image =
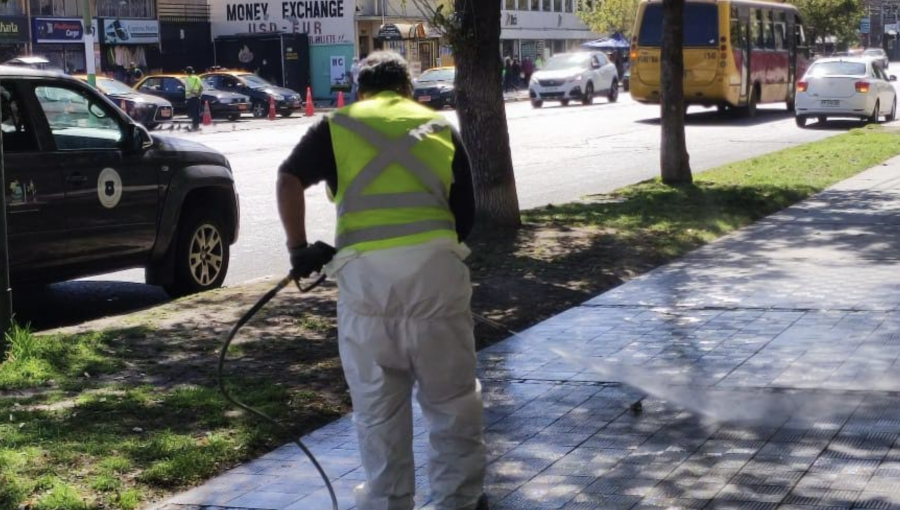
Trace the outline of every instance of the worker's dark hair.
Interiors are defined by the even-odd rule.
[[[358,79],[359,93],[368,96],[388,91],[396,92],[407,97],[412,96],[412,83],[408,63],[397,53],[389,51],[377,51],[367,56],[360,64]]]

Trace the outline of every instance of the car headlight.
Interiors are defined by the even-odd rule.
[[[537,78],[536,77],[532,77],[530,81],[530,84],[533,85],[537,85],[539,82]]]
[[[583,76],[581,75],[576,75],[578,76],[571,77],[566,80],[566,81],[571,82],[579,82],[583,80]]]
[[[283,95],[277,94],[271,94],[271,95],[275,101],[284,101],[285,97]]]

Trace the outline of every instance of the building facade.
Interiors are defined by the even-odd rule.
[[[373,51],[382,49],[396,51],[409,61],[414,75],[433,67],[454,65],[451,48],[445,43],[439,30],[431,26],[421,12],[410,1],[392,0],[357,0],[356,15],[357,42],[358,54],[364,56]]]
[[[270,34],[306,34],[309,45],[309,77],[314,95],[318,98],[335,97],[339,91],[349,90],[349,71],[356,48],[355,26],[354,21],[356,2],[352,0],[309,1],[305,0],[210,0],[210,18],[213,41],[221,37],[245,37],[251,39],[255,36]],[[283,65],[299,65],[304,60],[296,58],[284,61]],[[271,64],[263,61],[262,66]]]
[[[545,59],[554,54],[578,49],[582,43],[599,38],[599,34],[593,33],[581,20],[576,13],[580,2],[573,0],[500,0],[503,1],[501,43],[501,54],[505,57],[514,57],[534,59],[539,55]]]
[[[157,5],[160,28],[160,60],[155,67],[164,72],[181,72],[188,66],[202,71],[215,64],[210,21],[210,10],[207,0],[157,0]]]
[[[27,54],[30,43],[30,25],[26,10],[25,0],[10,0],[4,4],[0,4],[0,63],[19,55]]]

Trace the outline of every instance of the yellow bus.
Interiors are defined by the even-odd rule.
[[[684,89],[686,105],[716,106],[721,111],[731,108],[739,108],[749,116],[755,115],[757,104],[785,102],[789,110],[793,110],[797,79],[802,77],[809,63],[809,50],[800,15],[795,7],[787,3],[750,0],[687,0],[684,12]],[[630,93],[635,100],[644,103],[660,103],[660,47],[663,36],[663,6],[661,0],[644,0],[639,4],[631,50]]]

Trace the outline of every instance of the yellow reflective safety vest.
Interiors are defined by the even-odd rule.
[[[455,150],[452,137],[452,127],[441,115],[395,93],[385,92],[337,111],[328,119],[337,169],[337,193],[334,199],[338,212],[336,244],[338,250],[349,248],[361,252],[421,244],[439,238],[457,239],[454,217],[448,205],[450,187],[453,181],[452,166]]]

